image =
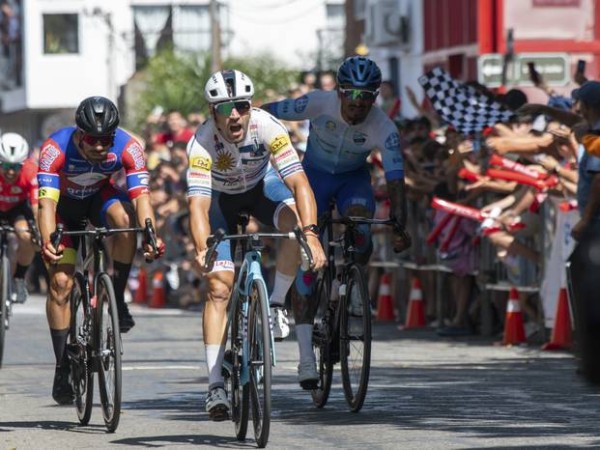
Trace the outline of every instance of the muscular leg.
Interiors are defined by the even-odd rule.
[[[17,265],[27,268],[31,263],[35,254],[35,250],[31,238],[31,234],[27,231],[23,231],[29,228],[26,219],[20,219],[15,221],[14,226],[15,227],[18,240],[17,261]]]
[[[230,297],[234,279],[234,271],[218,271],[207,274],[208,289],[206,302],[203,313],[203,333],[206,352],[206,360],[209,384],[209,391],[214,388],[219,387],[224,387],[224,383],[221,370],[227,337],[225,333],[227,322],[227,307]]]
[[[270,301],[271,306],[283,306],[287,293],[293,282],[300,263],[299,256],[299,247],[296,241],[287,239],[283,239],[280,243],[276,261],[276,273],[274,286]],[[282,207],[279,211],[276,223],[277,229],[282,232],[291,232],[296,225],[298,221],[295,204],[290,204]]]

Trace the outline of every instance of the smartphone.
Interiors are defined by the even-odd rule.
[[[529,72],[529,77],[532,82],[536,85],[539,84],[540,80],[540,76],[535,67],[535,63],[533,62],[528,62],[527,64]]]
[[[577,65],[576,72],[583,75],[585,74],[586,61],[580,59],[579,61],[578,59]]]

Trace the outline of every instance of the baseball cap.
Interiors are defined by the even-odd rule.
[[[600,107],[600,82],[596,81],[586,81],[581,87],[572,91],[571,95],[574,100],[582,102],[589,106],[594,107]]]

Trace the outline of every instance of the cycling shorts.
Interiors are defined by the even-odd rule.
[[[9,225],[14,226],[15,222],[19,220],[34,220],[34,215],[32,210],[28,202],[25,201],[18,204],[9,210],[4,212],[0,212],[0,221],[6,221]]]

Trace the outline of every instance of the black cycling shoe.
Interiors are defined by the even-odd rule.
[[[68,405],[73,403],[74,399],[74,393],[69,379],[70,375],[70,370],[68,364],[63,366],[56,366],[52,394],[53,399],[60,405]]]
[[[135,326],[135,322],[129,311],[127,305],[123,303],[121,307],[121,304],[118,309],[119,323],[120,333],[126,333]]]

